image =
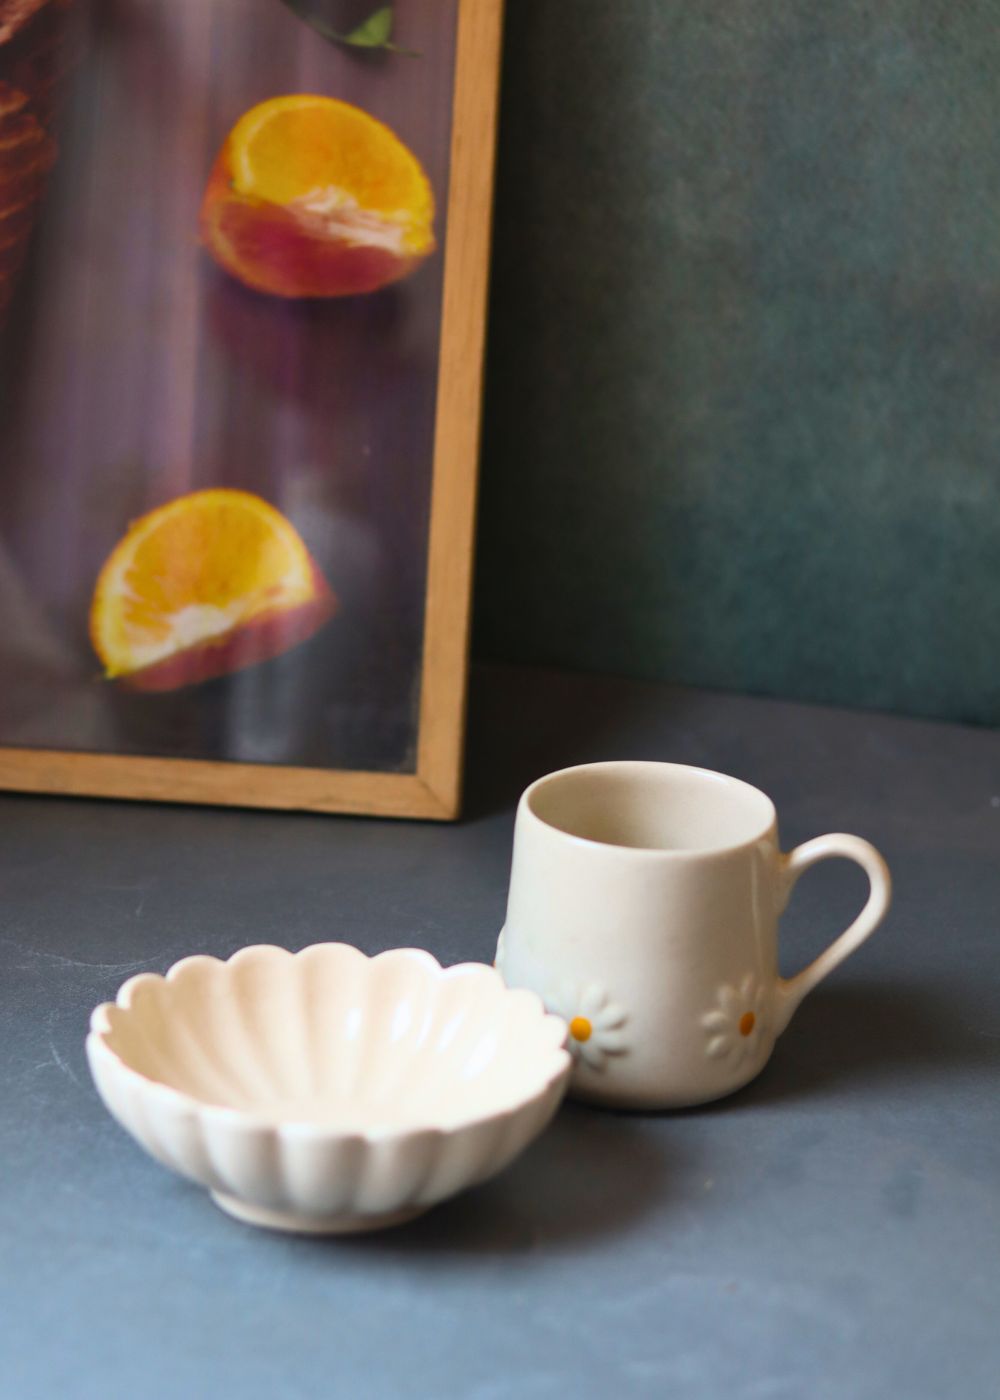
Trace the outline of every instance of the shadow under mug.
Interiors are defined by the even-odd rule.
[[[872,933],[889,909],[892,883],[884,859],[868,841],[846,834],[821,835],[786,854],[779,851],[776,812],[768,796],[740,780],[707,770],[669,763],[626,761],[589,764],[548,774],[526,789],[518,806],[507,917],[497,947],[497,965],[509,986],[532,988],[568,1025],[575,1065],[570,1091],[582,1098],[628,1107],[685,1107],[731,1094],[759,1073],[802,998]],[[777,923],[797,879],[812,864],[828,857],[846,857],[860,864],[870,879],[870,897],[858,918],[806,969],[788,980],[778,973]]]

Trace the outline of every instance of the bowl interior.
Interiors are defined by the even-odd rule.
[[[248,948],[227,963],[201,957],[184,960],[165,979],[147,974],[133,980],[108,1012],[101,1038],[136,1073],[207,1104],[234,1109],[267,1121],[321,1123],[351,1132],[450,1126],[501,1111],[536,1095],[567,1066],[563,1027],[532,994],[507,990],[494,970],[474,963],[442,970],[427,953],[399,949],[370,959],[348,945],[326,943],[293,955],[273,947]]]

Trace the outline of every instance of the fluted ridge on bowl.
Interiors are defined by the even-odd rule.
[[[395,949],[370,959],[349,944],[316,944],[295,955],[268,944],[244,949],[226,962],[203,956],[181,960],[164,977],[144,972],[93,1013],[86,1049],[96,1085],[109,1111],[158,1161],[213,1190],[265,1209],[312,1216],[370,1216],[433,1203],[502,1169],[543,1128],[561,1101],[569,1071],[565,1025],[528,992],[510,992],[494,969],[475,963],[444,969],[422,949]]]

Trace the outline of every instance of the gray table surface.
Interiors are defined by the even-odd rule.
[[[0,797],[0,1395],[34,1397],[415,1397],[422,1400],[613,1396],[990,1398],[1000,1395],[1000,933],[1000,736],[995,732],[553,673],[480,669],[475,675],[466,819],[456,827],[32,798]],[[90,1083],[82,1048],[88,1013],[132,974],[201,950],[225,956],[247,942],[349,939],[369,951],[400,944],[425,945],[444,961],[490,958],[504,906],[515,796],[532,776],[569,762],[616,756],[695,762],[733,772],[767,789],[777,802],[786,846],[827,829],[857,831],[879,844],[893,868],[898,896],[887,926],[805,1003],[760,1080],[724,1104],[679,1115],[617,1115],[572,1105],[505,1175],[393,1233],[330,1242],[255,1231],[222,1215],[203,1192],[171,1176],[145,1156],[104,1112]],[[863,896],[863,876],[837,861],[803,879],[783,927],[785,969],[799,966],[845,924]]]

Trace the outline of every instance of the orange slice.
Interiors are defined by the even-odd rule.
[[[406,275],[434,249],[434,196],[419,160],[387,126],[352,104],[323,96],[295,95],[272,98],[249,110],[234,126],[217,161],[202,205],[204,238],[219,263],[252,288],[286,296],[335,296],[374,290]]]
[[[395,233],[401,246],[423,247],[430,238],[434,204],[430,187],[418,160],[388,127],[353,105],[327,97],[307,96],[276,97],[253,108],[237,124],[229,137],[234,187],[238,192],[280,205],[341,206],[348,221],[351,211],[363,211],[371,222],[384,221],[386,238]]]
[[[209,489],[178,498],[137,520],[106,561],[97,580],[90,613],[91,639],[108,678],[119,678],[136,689],[171,690],[251,665],[275,655],[312,635],[334,612],[335,600],[300,536],[284,516],[260,497],[240,490]]]

